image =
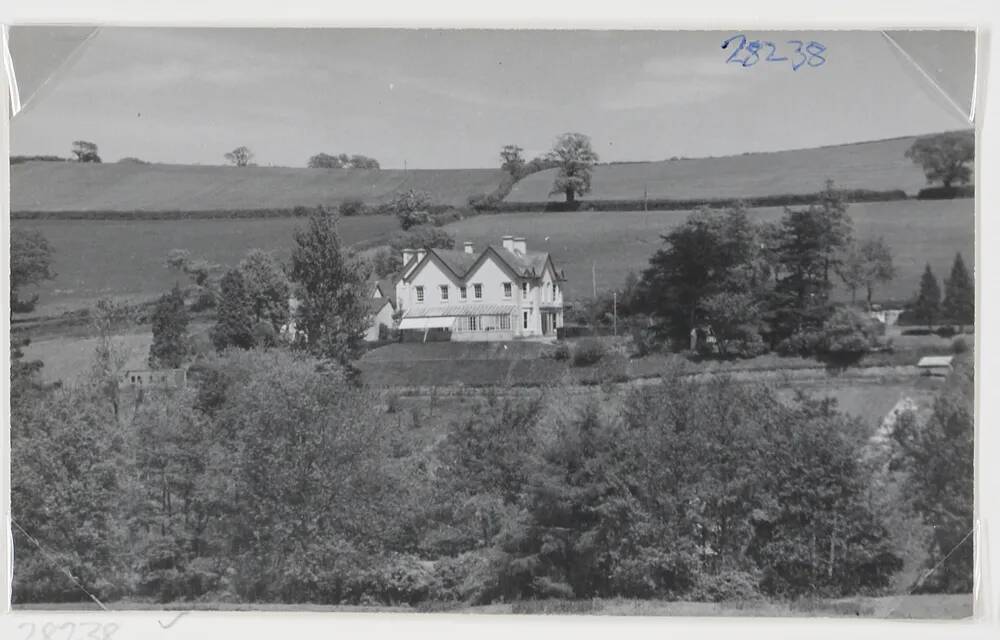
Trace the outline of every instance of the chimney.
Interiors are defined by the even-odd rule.
[[[419,262],[424,258],[427,252],[426,250],[427,249],[422,247],[416,250],[416,255],[418,263]]]
[[[513,240],[513,252],[522,255],[526,254],[526,239],[523,237],[515,237]]]
[[[465,241],[464,244],[464,252],[467,254],[473,254],[474,250],[473,243],[469,241]]]
[[[513,236],[509,235],[503,235],[502,238],[502,245],[503,249],[507,250],[512,252],[514,243]]]
[[[404,248],[402,251],[402,260],[403,266],[406,266],[412,259],[416,253],[414,249],[408,248]]]

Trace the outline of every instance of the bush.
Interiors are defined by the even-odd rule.
[[[366,204],[360,199],[354,198],[343,200],[339,206],[339,212],[341,216],[348,217],[365,215],[369,213],[369,210]]]
[[[761,595],[757,577],[750,573],[742,571],[724,571],[718,574],[702,574],[696,579],[692,595],[692,600],[701,601],[719,602],[760,599]]]
[[[604,343],[598,339],[586,338],[576,342],[572,351],[572,364],[579,367],[584,366],[590,366],[596,364],[602,360],[607,353],[607,349]]]
[[[952,351],[956,354],[960,354],[968,352],[970,348],[968,344],[964,337],[959,336],[953,340],[951,345]]]
[[[884,325],[856,309],[849,307],[839,307],[824,323],[821,329],[800,331],[785,339],[777,345],[777,351],[782,355],[813,355],[854,356],[870,352],[883,346],[881,337],[884,333]]]
[[[559,361],[566,361],[570,359],[571,353],[569,346],[564,343],[559,343],[553,350],[546,353],[553,359]]]

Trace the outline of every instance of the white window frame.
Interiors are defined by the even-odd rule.
[[[449,285],[439,285],[439,293],[441,301],[449,301]]]
[[[463,285],[463,286],[460,287],[460,300],[464,301],[467,300],[467,287]]]
[[[526,298],[529,294],[529,285],[527,281],[525,281],[521,283],[521,288],[522,296]]]
[[[416,302],[421,305],[424,301],[424,286],[416,286],[415,289]]]
[[[529,311],[525,310],[524,312],[523,310],[523,329],[527,330],[528,329],[529,319]]]
[[[503,297],[506,299],[512,298],[513,292],[512,284],[513,283],[509,282],[502,283],[503,291]]]
[[[473,285],[474,293],[474,298],[480,301],[483,297],[483,285],[480,283],[476,283]]]

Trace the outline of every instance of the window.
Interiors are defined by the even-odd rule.
[[[527,282],[522,282],[521,285],[522,296],[526,297],[527,295],[528,297],[529,290],[529,286]]]
[[[504,315],[500,317],[500,330],[511,330],[511,315]]]
[[[467,287],[465,286],[461,286],[460,289],[460,299],[462,300],[466,300],[467,298]]]
[[[556,292],[557,288],[555,282],[551,282],[552,295],[552,300],[555,301],[556,297]]]
[[[468,322],[468,329],[471,331],[475,331],[477,327],[476,318],[476,316],[470,316],[467,318]]]
[[[424,286],[416,286],[416,299],[418,303],[422,303],[424,300]]]
[[[474,295],[475,299],[482,299],[482,284],[477,283],[473,285],[474,289]]]
[[[512,298],[512,283],[508,282],[503,282],[503,294],[505,298]]]
[[[448,285],[440,285],[440,299],[443,301],[447,301],[449,298],[449,289]]]
[[[523,327],[524,329],[528,329],[529,316],[529,312],[524,310],[523,315]]]

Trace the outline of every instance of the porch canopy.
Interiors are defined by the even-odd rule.
[[[409,319],[439,317],[451,317],[453,320],[458,317],[477,316],[488,316],[511,315],[517,311],[517,306],[513,304],[487,303],[465,303],[431,307],[417,306],[408,310],[402,321]]]
[[[437,316],[433,317],[407,317],[402,319],[399,325],[399,329],[404,330],[422,330],[434,328],[449,328],[453,326],[456,320],[456,316]]]

